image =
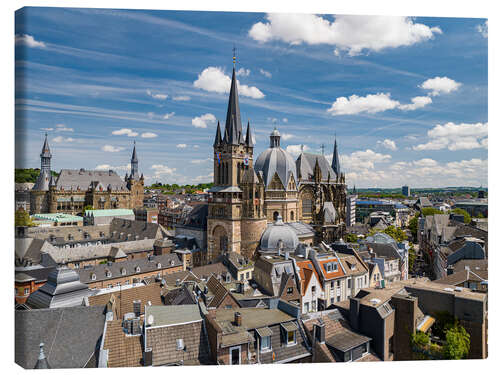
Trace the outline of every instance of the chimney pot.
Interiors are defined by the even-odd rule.
[[[240,312],[235,312],[234,318],[234,322],[236,326],[241,326],[242,324],[242,316]]]

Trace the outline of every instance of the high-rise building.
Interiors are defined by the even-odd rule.
[[[410,197],[411,195],[410,187],[406,185],[402,187],[402,194],[405,196]]]

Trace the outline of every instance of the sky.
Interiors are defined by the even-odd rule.
[[[48,134],[52,155],[52,169],[57,171],[63,168],[112,169],[123,175],[128,172],[133,144],[136,140],[140,171],[148,184],[157,181],[165,183],[192,184],[213,181],[213,143],[218,120],[224,127],[232,68],[233,46],[236,50],[236,67],[243,128],[250,121],[255,138],[255,158],[269,146],[269,135],[275,125],[282,134],[281,146],[297,158],[300,152],[324,153],[331,160],[335,136],[338,142],[342,169],[349,187],[397,187],[407,184],[413,187],[487,186],[488,152],[488,28],[486,19],[244,13],[51,8],[23,8],[16,13],[16,168],[39,167],[44,133]]]

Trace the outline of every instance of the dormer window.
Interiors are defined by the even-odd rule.
[[[106,277],[110,278],[112,275],[112,273],[108,270],[106,270]]]
[[[157,263],[157,268],[160,269],[161,267],[161,263]]]
[[[281,326],[283,330],[284,336],[284,344],[287,346],[291,346],[296,344],[297,343],[296,338],[296,332],[298,328],[296,323],[292,321],[282,323]]]
[[[121,270],[121,275],[126,275],[126,270],[127,269],[123,268]]]
[[[139,273],[141,271],[139,266],[138,265],[135,269],[136,273]]]
[[[94,280],[96,280],[96,276],[93,272],[91,275],[91,279]]]
[[[260,339],[260,351],[263,352],[267,352],[271,350],[271,338],[272,332],[270,328],[268,327],[265,327],[261,328],[257,328],[256,332]]]

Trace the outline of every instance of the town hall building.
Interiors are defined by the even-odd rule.
[[[126,175],[124,180],[114,171],[75,169],[62,169],[57,177],[51,175],[51,160],[52,156],[46,134],[45,139],[40,156],[41,160],[41,166],[40,173],[30,193],[30,214],[43,213],[65,213],[76,214],[81,212],[85,206],[91,206],[95,209],[103,209],[124,208],[131,209],[143,207],[144,187],[144,175],[139,175],[138,162],[135,144],[133,150],[131,162],[131,176]]]

